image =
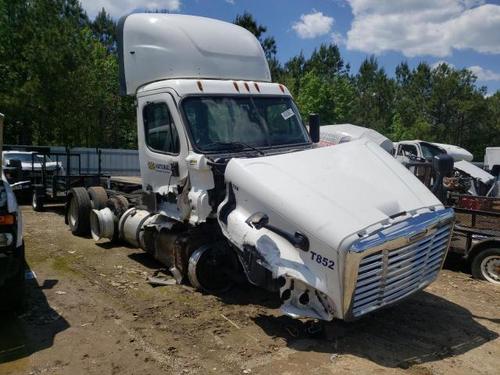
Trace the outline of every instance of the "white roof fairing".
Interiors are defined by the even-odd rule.
[[[245,29],[233,24],[208,18],[174,14],[135,13],[124,17],[119,21],[118,42],[120,65],[120,79],[122,94],[134,95],[138,88],[148,83],[166,79],[184,78],[245,80],[267,82],[271,80],[268,64],[261,46],[255,36]]]

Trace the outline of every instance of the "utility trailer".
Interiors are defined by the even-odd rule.
[[[2,156],[7,159],[5,163],[5,172],[13,190],[20,194],[30,196],[33,210],[38,211],[43,210],[46,203],[66,203],[68,194],[72,188],[79,187],[104,186],[108,183],[109,177],[102,174],[101,169],[101,150],[97,149],[98,167],[97,173],[84,173],[82,169],[82,155],[67,148],[62,152],[51,151],[50,147],[28,146],[6,146]]]
[[[32,176],[32,206],[35,211],[43,210],[45,203],[62,203],[66,201],[68,194],[73,188],[78,187],[100,186],[105,178],[110,177],[101,175],[101,163],[100,150],[97,149],[98,161],[98,170],[96,174],[82,173],[81,155],[71,151],[68,147],[64,152],[51,152],[43,154],[43,158],[41,171],[41,175],[36,175]],[[58,164],[60,160],[66,160],[66,171],[60,168],[51,173],[47,170],[47,158],[55,160]],[[75,173],[73,172],[75,163],[77,167]]]
[[[495,284],[500,285],[500,210],[479,210],[478,208],[488,209],[479,203],[474,207],[477,209],[455,207],[455,211],[457,214],[457,222],[455,226],[450,247],[450,251],[461,254],[468,263],[473,277],[485,280]],[[472,208],[470,199],[478,199],[478,197],[469,197],[467,205]]]
[[[341,319],[350,320],[400,301],[429,285],[437,278],[447,252],[454,216],[415,176],[375,143],[362,139],[330,147],[319,147],[319,117],[310,115],[309,134],[287,87],[271,81],[268,65],[259,41],[248,31],[236,25],[211,19],[184,15],[135,13],[122,18],[118,25],[118,49],[122,93],[136,96],[138,140],[142,190],[123,193],[114,189],[100,190],[99,196],[81,187],[73,188],[68,195],[67,220],[74,234],[91,236],[97,240],[122,241],[144,250],[166,265],[178,282],[189,282],[197,289],[218,293],[241,281],[280,293],[282,312],[292,317],[308,317],[324,320]]]

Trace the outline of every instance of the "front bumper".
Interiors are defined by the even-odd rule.
[[[345,320],[351,320],[356,319],[368,313],[399,301],[426,287],[436,279],[445,259],[450,242],[454,217],[452,208],[438,211],[429,212],[408,218],[398,223],[356,240],[347,252],[344,273],[344,294],[343,307]]]

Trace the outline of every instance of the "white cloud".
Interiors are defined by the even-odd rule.
[[[354,16],[351,28],[348,32],[346,44],[349,49],[378,54],[388,51],[398,51],[409,57],[420,55],[431,55],[441,57],[450,55],[454,49],[472,49],[482,53],[500,53],[500,5],[486,4],[481,0],[401,0],[397,1],[387,0],[347,0],[351,7]]]
[[[453,68],[455,68],[455,65],[446,61],[442,60],[439,60],[432,64],[431,65],[431,69],[435,69],[439,67],[440,65],[445,64],[450,67]]]
[[[482,67],[477,65],[469,66],[467,69],[475,75],[479,81],[500,81],[500,74],[488,69]],[[443,60],[440,60],[430,65],[432,70],[438,68],[441,64],[445,64],[452,68],[456,68],[455,65]]]
[[[227,4],[228,3],[232,5],[236,4],[235,3],[235,0],[225,0]]]
[[[100,10],[104,7],[106,10],[112,17],[117,18],[137,9],[146,9],[150,10],[165,9],[171,11],[178,11],[181,6],[181,0],[159,0],[153,1],[145,0],[141,1],[127,0],[80,0],[83,7],[91,18],[95,17]]]
[[[472,66],[468,67],[468,71],[469,70],[476,76],[479,81],[500,81],[500,73],[497,73],[491,70],[483,68],[483,67],[475,65],[476,66]]]
[[[338,46],[345,44],[345,39],[343,35],[341,33],[337,32],[332,32],[331,36],[332,42]]]
[[[309,14],[302,14],[299,21],[295,22],[292,27],[299,37],[303,39],[308,39],[317,37],[329,33],[334,22],[333,18],[325,15],[321,12],[318,12],[313,10],[313,12]]]

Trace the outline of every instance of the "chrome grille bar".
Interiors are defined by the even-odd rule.
[[[449,210],[441,210],[437,216],[434,212],[435,219],[430,218],[430,214],[419,220],[424,224],[417,228],[417,234],[424,233],[424,237],[419,239],[412,243],[401,246],[393,246],[404,244],[400,236],[392,236],[382,233],[377,233],[375,237],[362,239],[366,244],[375,245],[373,249],[363,249],[362,242],[356,244],[355,253],[359,258],[358,271],[348,314],[355,318],[401,299],[423,288],[432,282],[437,276],[444,260],[452,229],[453,212]],[[415,225],[408,223],[406,227],[413,231],[409,233],[400,228],[396,229],[398,234],[404,234],[407,238],[415,236]]]

